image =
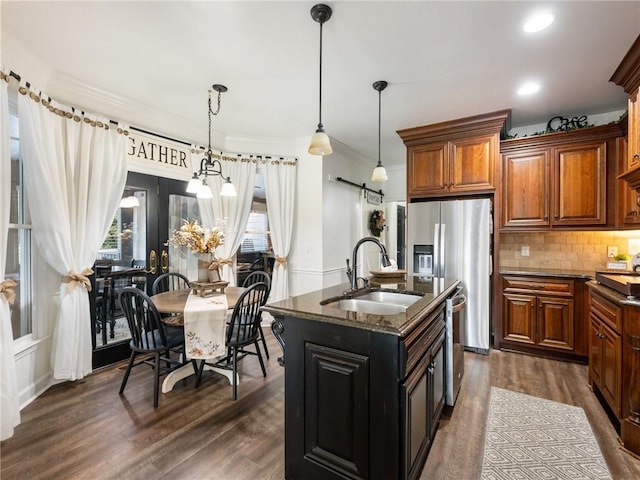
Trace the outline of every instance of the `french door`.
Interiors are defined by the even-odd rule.
[[[134,286],[151,294],[152,283],[161,273],[178,270],[169,255],[169,249],[166,244],[171,232],[179,227],[183,218],[199,218],[196,197],[185,192],[188,182],[129,172],[123,198],[94,265],[93,287],[90,295],[93,357],[93,369],[99,368],[127,358],[130,354],[129,343],[130,337],[127,323],[119,308],[118,293],[126,286]]]

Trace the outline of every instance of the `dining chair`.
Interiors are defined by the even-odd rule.
[[[166,329],[154,304],[147,294],[135,287],[125,287],[120,294],[119,299],[122,310],[127,320],[131,336],[130,346],[131,354],[121,385],[119,394],[123,395],[132,367],[143,364],[150,365],[154,371],[154,409],[158,406],[160,373],[168,373],[185,364],[184,347],[185,342],[183,329]],[[171,353],[181,354],[181,360],[171,359]],[[145,355],[139,362],[134,363],[137,355]],[[194,372],[197,372],[197,364],[193,361]]]
[[[259,360],[263,375],[266,378],[266,370],[259,346],[260,327],[261,313],[260,307],[266,302],[269,290],[266,283],[260,282],[252,285],[239,296],[226,331],[226,339],[227,355],[214,363],[210,363],[205,360],[201,362],[197,373],[196,388],[200,383],[205,364],[233,371],[232,389],[232,399],[237,400],[237,361],[248,355],[256,355]],[[247,349],[250,345],[254,345],[255,351]]]
[[[246,277],[242,284],[242,287],[248,287],[256,283],[262,282],[266,284],[268,289],[267,294],[264,300],[264,304],[267,301],[269,294],[271,286],[271,279],[268,273],[264,271],[254,271]],[[267,359],[270,358],[263,330],[261,324],[259,327],[259,332],[261,340]]]
[[[190,282],[186,276],[177,272],[166,272],[157,277],[153,283],[151,289],[152,295],[164,292],[182,289],[186,289],[190,288]]]
[[[156,278],[152,285],[151,289],[152,295],[164,292],[190,288],[190,283],[187,277],[177,272],[168,272],[162,274]],[[184,315],[180,313],[168,313],[160,315],[171,328],[176,327],[182,329],[184,322]]]
[[[131,277],[131,281],[132,285],[146,292],[146,274],[145,270],[146,266],[146,261],[138,259],[132,259],[130,265],[133,268],[140,270],[140,275],[136,275]]]

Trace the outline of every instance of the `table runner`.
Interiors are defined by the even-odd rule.
[[[184,311],[184,324],[186,347],[186,355],[188,359],[211,359],[226,354],[225,335],[228,305],[226,296],[222,294],[206,297],[190,294],[187,299]]]

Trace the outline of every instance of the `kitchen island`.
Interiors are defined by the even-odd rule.
[[[421,297],[400,313],[385,315],[349,311],[337,307],[337,301],[364,293],[348,294],[349,284],[338,285],[266,305],[263,309],[274,316],[274,330],[281,333],[284,346],[285,382],[285,475],[287,479],[377,479],[418,478],[427,455],[445,402],[445,360],[444,349],[445,327],[445,300],[453,293],[460,282],[456,279],[422,279],[410,277],[404,282],[382,289],[390,293],[410,293]]]

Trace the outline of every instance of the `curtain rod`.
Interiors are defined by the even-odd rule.
[[[189,146],[193,144],[182,140],[179,140],[160,134],[153,132],[131,125],[129,125],[129,129],[178,143]],[[257,158],[269,160],[276,159],[283,161],[292,157],[289,156],[273,155],[255,155]],[[21,76],[17,73],[11,70],[10,69],[8,76],[15,78],[19,83],[21,80]],[[109,124],[119,125],[120,122],[115,120],[109,119]],[[31,87],[30,82],[24,81],[27,88]],[[237,156],[249,156],[249,154],[237,154]],[[76,109],[71,105],[70,107],[75,113]],[[293,157],[293,158],[297,163],[298,157]],[[52,102],[50,96],[47,101]],[[80,112],[84,115],[84,111]],[[198,147],[201,148],[205,147]]]
[[[341,177],[336,177],[336,181],[348,184],[355,187],[374,193],[381,194],[379,195],[384,196],[384,194],[382,190],[374,190],[366,186],[366,183],[359,184],[346,180]]]

